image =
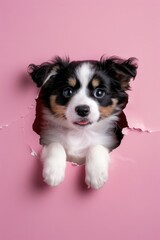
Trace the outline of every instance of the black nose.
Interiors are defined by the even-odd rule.
[[[80,105],[76,107],[75,110],[79,116],[84,117],[88,116],[90,111],[90,110],[89,106],[85,105]]]

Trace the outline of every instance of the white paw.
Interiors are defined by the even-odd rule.
[[[66,154],[64,149],[62,145],[58,143],[52,143],[47,146],[44,146],[41,157],[42,160],[44,165],[43,170],[43,176],[44,180],[48,185],[53,186],[57,186],[64,180],[66,164]]]
[[[100,170],[102,169],[95,169],[95,171],[94,169],[92,173],[92,171],[87,171],[86,174],[85,181],[88,187],[89,188],[98,189],[102,187],[105,183],[106,182],[108,177],[107,171],[106,169]]]
[[[102,187],[105,183],[107,181],[108,175],[109,156],[108,151],[106,148],[100,145],[96,145],[96,146],[91,147],[88,152],[86,158],[86,164],[85,168],[86,174],[85,181],[88,186],[88,188],[98,189]]]
[[[43,170],[43,176],[44,180],[48,185],[53,186],[57,186],[62,182],[63,182],[65,174],[65,167],[57,166],[54,164],[55,165],[49,164],[45,164]]]

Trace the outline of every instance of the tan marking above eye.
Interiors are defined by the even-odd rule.
[[[76,79],[72,78],[70,78],[68,79],[68,83],[71,87],[75,87],[76,85]]]
[[[111,115],[114,111],[117,105],[118,101],[118,99],[113,98],[112,100],[112,104],[108,106],[104,107],[105,106],[100,106],[99,108],[101,115],[101,117],[102,119],[107,117]]]
[[[53,114],[58,117],[65,118],[65,115],[66,107],[58,104],[56,102],[56,96],[54,95],[53,94],[50,98],[50,107]]]
[[[100,80],[95,78],[95,79],[92,80],[92,86],[95,88],[99,86],[100,84]]]

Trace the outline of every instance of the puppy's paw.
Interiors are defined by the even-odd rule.
[[[89,188],[98,189],[102,187],[105,183],[107,181],[108,175],[107,171],[104,169],[95,169],[94,171],[94,169],[91,171],[86,171],[86,174],[85,181],[88,187]]]
[[[98,189],[102,187],[107,180],[108,176],[108,175],[109,155],[108,150],[104,147],[100,145],[96,145],[96,146],[91,147],[88,152],[86,158],[86,164],[85,168],[86,174],[85,181],[88,186],[88,188]]]
[[[63,182],[65,174],[65,167],[56,166],[54,163],[54,165],[50,164],[45,164],[43,170],[43,176],[44,180],[48,185],[53,186],[57,186],[62,182]]]
[[[56,143],[54,142],[45,147],[44,145],[42,152],[41,158],[43,162],[44,165],[43,170],[43,176],[44,180],[48,185],[53,186],[57,186],[64,180],[66,164],[66,155],[65,151],[63,147],[60,143]]]

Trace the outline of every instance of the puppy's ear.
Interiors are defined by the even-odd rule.
[[[113,57],[108,59],[105,61],[105,68],[109,76],[110,76],[115,79],[120,83],[121,89],[125,91],[130,89],[130,85],[129,84],[131,79],[136,77],[138,65],[137,64],[137,59],[135,58],[129,58],[128,60],[124,60],[117,57]]]
[[[43,63],[40,65],[30,64],[28,68],[28,72],[32,78],[35,83],[36,83],[37,87],[41,87],[50,76],[55,76],[61,68],[65,68],[69,63],[69,58],[67,58],[64,60],[63,60],[59,57],[55,57],[52,62],[47,62]]]
[[[41,87],[47,78],[48,76],[54,68],[54,66],[50,63],[44,63],[40,65],[30,64],[28,68],[28,72],[32,78],[32,80],[36,83],[37,87]]]

